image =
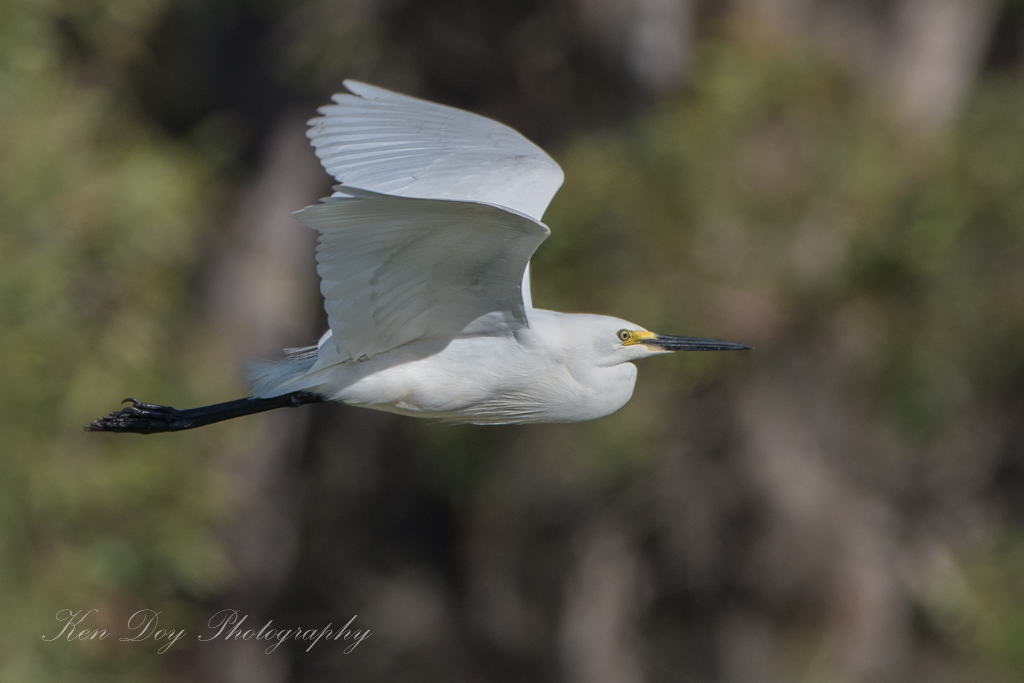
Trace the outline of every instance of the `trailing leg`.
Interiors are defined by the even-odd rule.
[[[172,407],[143,403],[133,399],[126,399],[122,402],[132,402],[131,406],[98,419],[85,427],[85,431],[127,432],[147,434],[190,429],[238,417],[285,407],[296,407],[310,403],[324,402],[325,398],[313,393],[300,391],[269,398],[248,398],[185,410],[178,410]]]

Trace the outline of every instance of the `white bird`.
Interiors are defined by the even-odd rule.
[[[333,401],[406,415],[480,424],[584,421],[608,415],[622,407],[632,396],[637,372],[633,361],[670,351],[749,349],[740,344],[709,339],[658,335],[628,321],[602,315],[566,314],[532,307],[529,260],[550,232],[540,219],[563,180],[561,168],[543,151],[511,128],[484,117],[351,80],[344,83],[349,93],[339,94],[312,119],[307,134],[324,168],[340,183],[331,197],[295,213],[302,224],[319,232],[316,262],[330,328],[312,347],[294,350],[283,360],[260,362],[250,369],[252,397],[184,411],[140,402],[93,422],[87,430],[149,433],[186,429],[246,414],[312,402]]]

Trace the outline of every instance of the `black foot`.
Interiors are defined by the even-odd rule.
[[[268,398],[246,398],[213,405],[183,410],[178,410],[171,407],[143,403],[134,399],[126,399],[122,402],[132,402],[131,406],[96,420],[84,428],[88,431],[127,432],[146,434],[175,431],[198,427],[233,418],[285,407],[298,407],[306,404],[324,402],[324,398],[314,393],[306,392],[294,392]]]
[[[132,406],[125,408],[94,421],[84,428],[87,431],[128,432],[146,434],[182,430],[194,426],[191,421],[181,412],[171,407],[144,403],[134,399],[125,399],[122,403],[132,402]]]

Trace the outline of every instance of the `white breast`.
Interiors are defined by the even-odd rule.
[[[636,376],[636,367],[629,363],[607,368],[575,368],[563,358],[555,358],[528,339],[478,337],[454,340],[443,349],[437,351],[416,343],[369,361],[332,366],[333,376],[325,384],[330,387],[330,397],[350,404],[409,415],[480,424],[499,424],[537,422],[576,422],[605,416],[621,408],[631,398]]]

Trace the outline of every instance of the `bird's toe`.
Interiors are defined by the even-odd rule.
[[[181,429],[178,425],[183,417],[179,411],[171,407],[145,403],[129,398],[122,402],[131,402],[132,405],[107,415],[94,421],[85,427],[85,431],[130,432],[146,434]]]

